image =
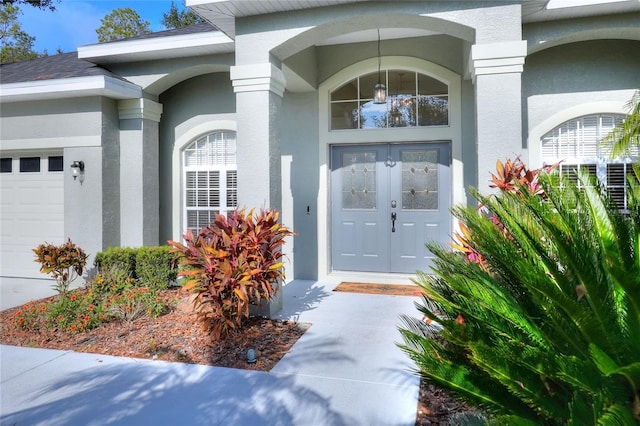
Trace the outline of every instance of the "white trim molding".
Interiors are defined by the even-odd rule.
[[[2,139],[0,147],[3,153],[6,151],[14,151],[33,150],[74,148],[85,147],[98,147],[102,145],[102,135],[87,135],[85,136],[71,136],[47,138],[38,138],[3,140]]]
[[[167,59],[192,55],[232,53],[235,47],[234,41],[224,34],[211,28],[213,30],[199,33],[159,37],[153,37],[130,40],[120,40],[112,42],[87,45],[78,47],[78,58],[100,63],[105,62],[116,63],[139,59],[151,60],[156,59]]]
[[[472,74],[474,78],[479,75],[513,73],[522,73],[525,59],[527,52],[527,42],[523,40],[518,41],[513,41],[496,43],[478,44],[472,46],[471,49]]]
[[[90,77],[81,77],[12,83],[0,85],[0,102],[16,102],[38,100],[71,98],[93,96],[102,96],[115,99],[127,99],[138,98],[142,96],[142,89],[135,84],[108,76],[92,76]]]
[[[527,145],[529,148],[529,167],[542,167],[541,140],[544,135],[562,124],[570,120],[587,115],[607,113],[627,115],[628,111],[625,111],[624,102],[606,101],[600,101],[581,104],[563,110],[552,115],[530,130]]]
[[[245,92],[266,91],[270,91],[282,97],[284,93],[286,84],[285,78],[283,72],[273,64],[269,63],[263,63],[259,64],[254,64],[235,66],[231,67],[230,74],[235,93]]]
[[[118,102],[119,119],[148,119],[159,123],[163,109],[162,104],[147,99],[141,98],[139,99],[132,99],[122,100]]]

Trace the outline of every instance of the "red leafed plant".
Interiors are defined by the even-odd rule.
[[[88,255],[79,247],[68,238],[66,242],[59,246],[47,243],[42,244],[32,250],[37,258],[33,261],[41,263],[40,272],[51,275],[56,282],[54,289],[59,293],[63,295],[67,294],[70,282],[78,276],[82,275]]]
[[[491,174],[492,178],[489,187],[498,189],[503,192],[510,192],[519,193],[521,188],[525,188],[532,194],[538,195],[545,197],[544,191],[538,180],[539,173],[543,169],[528,169],[519,156],[515,160],[507,159],[504,164],[498,159],[496,163],[496,174]],[[555,165],[543,167],[546,172],[550,172],[552,169],[557,167],[557,163]]]
[[[559,166],[556,164],[544,167],[540,169],[528,169],[518,156],[515,160],[507,159],[504,164],[498,159],[496,163],[496,174],[492,173],[490,188],[497,188],[502,192],[509,192],[520,195],[522,190],[526,190],[531,194],[546,198],[544,190],[539,182],[539,175],[541,171],[548,172]],[[462,252],[465,257],[470,261],[479,265],[482,269],[487,270],[487,260],[468,242],[471,238],[471,234],[465,223],[459,223],[460,232],[455,232],[453,236],[454,242],[450,245],[454,248]],[[489,215],[496,226],[506,232],[503,225],[497,218],[497,217],[489,212],[484,212]],[[484,205],[480,205],[478,209],[482,210]],[[508,234],[507,237],[511,238]]]
[[[248,212],[243,209],[233,212],[228,218],[223,215],[216,215],[214,222],[209,226],[202,229],[196,237],[190,230],[184,236],[185,244],[174,241],[167,241],[172,247],[171,252],[181,254],[179,275],[187,279],[183,287],[195,293],[194,305],[197,316],[210,331],[213,340],[218,340],[224,337],[229,330],[235,330],[241,327],[243,318],[249,317],[249,305],[271,299],[279,289],[277,283],[284,279],[283,254],[280,249],[286,237],[293,235],[291,230],[279,223],[279,213],[275,210],[264,210],[254,215],[253,209]]]

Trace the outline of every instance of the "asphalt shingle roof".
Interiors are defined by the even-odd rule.
[[[42,57],[36,59],[0,65],[0,84],[4,84],[24,82],[78,77],[97,76],[102,75],[122,79],[119,75],[88,61],[78,58],[77,52],[66,53]]]
[[[98,65],[83,59],[79,59],[77,52],[66,53],[42,57],[36,59],[0,65],[0,84],[5,84],[43,80],[104,75],[124,80],[122,77]],[[116,41],[111,43],[133,40],[140,40],[216,31],[218,30],[209,23],[204,23],[181,28],[151,33]]]
[[[154,32],[149,33],[116,41],[111,43],[115,43],[123,41],[138,40],[148,39],[162,37],[166,37],[182,35],[193,34],[208,32],[218,31],[214,26],[208,23],[203,23],[199,24],[196,24],[189,26],[176,29]]]

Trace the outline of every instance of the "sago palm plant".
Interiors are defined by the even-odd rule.
[[[400,346],[415,362],[424,378],[439,386],[452,390],[454,394],[487,414],[490,424],[523,425],[638,425],[640,421],[640,212],[637,201],[629,215],[621,214],[585,176],[580,177],[582,189],[560,178],[556,173],[541,173],[537,177],[543,191],[530,191],[525,184],[517,184],[517,190],[487,197],[474,193],[490,214],[482,214],[473,209],[455,208],[454,215],[466,224],[463,242],[471,247],[476,256],[434,245],[428,246],[436,255],[434,275],[420,273],[416,281],[423,289],[423,300],[416,305],[423,318],[403,317],[404,325],[400,330],[404,341]]]

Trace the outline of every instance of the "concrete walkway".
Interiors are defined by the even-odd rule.
[[[401,340],[398,330],[400,313],[416,314],[413,297],[371,295],[331,292],[335,284],[296,280],[284,287],[284,309],[278,317],[312,323],[310,328],[270,373],[51,350],[0,346],[0,425],[268,425],[414,425],[420,379],[411,372],[412,363],[394,344]]]

